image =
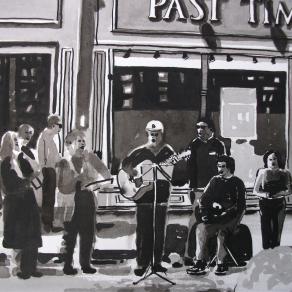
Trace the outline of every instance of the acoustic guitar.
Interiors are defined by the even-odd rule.
[[[145,193],[152,190],[154,186],[153,177],[152,172],[153,174],[152,166],[156,166],[153,162],[149,160],[144,160],[139,164],[135,167],[137,174],[135,178],[129,176],[129,174],[122,169],[118,172],[117,179],[118,186],[122,195],[129,200],[135,201],[143,197]],[[171,179],[173,168],[176,163],[183,159],[187,159],[190,155],[192,151],[188,150],[182,152],[178,154],[173,155],[166,160],[156,165],[158,169],[157,171],[161,177],[167,177],[163,179]],[[158,174],[157,176],[158,180],[159,178]]]

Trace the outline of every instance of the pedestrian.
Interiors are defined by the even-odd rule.
[[[273,248],[280,245],[282,231],[286,213],[286,203],[285,196],[290,195],[291,193],[291,173],[286,169],[284,169],[284,164],[280,154],[278,151],[270,150],[263,155],[264,168],[259,170],[254,187],[254,194],[259,197],[260,216],[262,239],[262,245],[264,249]]]
[[[38,247],[42,246],[40,220],[40,216],[33,189],[31,185],[31,178],[35,174],[22,171],[18,163],[18,158],[20,151],[16,132],[8,131],[3,136],[1,142],[0,156],[2,160],[1,167],[1,174],[5,196],[4,203],[4,217],[3,248],[20,249],[20,272],[17,273],[17,276],[22,279],[27,279],[31,277],[40,277],[43,275],[37,269],[37,263]]]
[[[108,170],[101,160],[93,153],[86,150],[86,145],[85,136],[83,132],[79,130],[74,130],[65,137],[65,145],[68,151],[68,159],[63,159],[57,164],[58,170],[58,187],[63,199],[65,208],[64,229],[64,241],[65,245],[64,262],[63,272],[68,275],[73,275],[77,274],[77,269],[73,268],[73,255],[77,237],[78,234],[80,238],[80,251],[79,260],[81,268],[84,273],[92,274],[96,272],[95,268],[91,267],[90,263],[95,236],[96,224],[96,211],[95,196],[92,190],[85,185],[97,180],[99,174],[105,179],[110,179],[111,176]]]
[[[40,166],[37,159],[35,151],[30,145],[30,141],[34,134],[34,129],[31,125],[27,124],[21,124],[18,128],[18,136],[19,144],[21,151],[18,157],[18,161],[21,169],[27,176],[31,176],[32,172],[34,175],[34,177],[31,177],[31,182],[34,192],[36,196],[36,200],[40,209],[42,206],[42,184],[43,178]]]
[[[62,128],[60,117],[56,115],[49,115],[47,122],[47,127],[41,133],[37,142],[37,147],[39,163],[42,169],[43,178],[42,191],[43,195],[42,208],[42,220],[44,228],[46,232],[54,231],[53,225],[54,215],[54,210],[56,187],[56,169],[55,171],[56,164],[61,158],[56,144],[54,140],[54,137],[59,134]]]

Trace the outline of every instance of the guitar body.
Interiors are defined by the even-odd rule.
[[[117,175],[117,179],[118,185],[121,191],[121,194],[127,199],[132,200],[134,201],[139,199],[144,196],[145,193],[152,190],[153,188],[153,183],[149,182],[142,182],[141,184],[137,183],[139,182],[131,181],[129,176],[122,168]]]
[[[154,175],[153,166],[155,165],[150,159],[146,159],[140,162],[135,168],[137,174],[133,180],[125,170],[121,169],[120,170],[117,176],[117,182],[122,195],[127,199],[134,201],[138,200],[143,197],[146,192],[153,190],[154,182]],[[171,179],[174,165],[176,163],[182,159],[189,157],[190,151],[188,150],[178,155],[174,155],[170,157],[165,161],[159,164],[159,169],[156,173],[156,179],[166,179],[165,177],[170,180]],[[163,171],[163,174],[160,172]]]

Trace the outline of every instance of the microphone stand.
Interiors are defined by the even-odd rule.
[[[155,256],[155,247],[156,239],[155,235],[156,227],[156,217],[157,197],[157,177],[158,169],[163,176],[164,178],[170,182],[170,178],[168,176],[159,165],[155,164],[153,164],[152,168],[151,168],[153,172],[153,191],[154,195],[153,208],[153,221],[152,228],[153,234],[152,255],[151,261],[144,274],[138,281],[133,282],[133,285],[136,285],[142,281],[146,280],[148,278],[152,275],[155,275],[173,285],[177,284],[175,283],[164,276],[163,276],[156,271],[155,270],[154,266]]]

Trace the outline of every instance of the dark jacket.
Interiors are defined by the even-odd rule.
[[[1,164],[1,174],[6,194],[4,202],[4,230],[3,247],[7,248],[20,249],[30,246],[38,247],[42,246],[40,220],[40,216],[33,189],[31,188],[29,179],[19,177],[14,169],[12,169],[10,157],[6,157]]]
[[[243,181],[234,175],[230,178],[223,178],[218,175],[213,177],[207,186],[200,200],[200,207],[202,216],[207,216],[210,222],[223,223],[233,219],[240,215],[244,212],[246,203],[245,200],[245,187]],[[222,209],[212,207],[214,203],[221,205]],[[226,211],[226,214],[222,213]]]
[[[220,155],[224,154],[224,145],[216,138],[212,137],[204,143],[199,137],[195,139],[190,143],[189,148],[191,151],[191,155],[188,161],[188,174],[190,182],[190,188],[201,188],[205,187],[213,176],[217,174],[217,160]]]
[[[158,164],[166,160],[175,153],[173,150],[168,144],[165,144],[156,155],[147,148],[143,147],[138,148],[133,151],[123,160],[122,165],[123,169],[127,170],[128,169],[134,168],[138,165],[142,163],[146,160],[149,160],[154,163]],[[156,184],[157,188],[157,197],[156,203],[167,203],[170,195],[170,182],[165,179],[158,179]],[[148,191],[139,199],[135,201],[137,204],[146,203],[153,203],[154,199],[154,191]]]

